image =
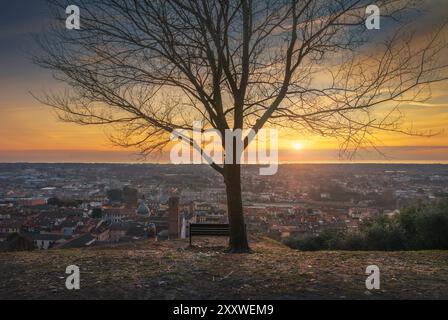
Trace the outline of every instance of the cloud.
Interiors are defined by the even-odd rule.
[[[437,103],[419,102],[412,102],[408,104],[411,105],[415,106],[432,107],[448,107],[448,103]]]

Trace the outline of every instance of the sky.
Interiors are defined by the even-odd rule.
[[[83,126],[60,122],[51,109],[35,100],[31,93],[38,94],[44,90],[57,90],[60,86],[50,73],[32,64],[28,54],[36,49],[30,34],[44,29],[48,13],[44,0],[19,0],[11,1],[1,0],[0,21],[0,162],[129,162],[142,161],[133,150],[123,150],[112,145],[107,138],[108,129],[103,127]],[[380,133],[377,137],[380,142],[381,154],[369,150],[359,152],[353,161],[431,162],[448,162],[448,83],[440,83],[432,88],[432,98],[424,103],[409,104],[403,107],[406,117],[406,125],[423,131],[430,130],[439,134],[432,137],[415,137],[389,133]],[[339,158],[339,151],[337,142],[331,138],[324,138],[316,136],[303,136],[298,133],[282,135],[280,141],[280,162],[323,162],[346,161]],[[448,16],[446,0],[431,0],[428,7],[434,12]],[[161,155],[144,161],[166,161],[166,155]]]

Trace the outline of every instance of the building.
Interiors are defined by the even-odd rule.
[[[33,241],[35,247],[39,250],[48,250],[55,246],[57,243],[64,242],[66,238],[62,235],[48,234],[24,234],[24,236],[32,241]]]
[[[141,201],[136,211],[137,215],[142,216],[149,217],[151,212],[150,211],[150,210],[144,201]]]
[[[123,202],[127,208],[136,208],[138,204],[138,190],[127,186],[123,188],[122,197]]]
[[[110,223],[116,223],[136,216],[135,210],[130,209],[126,208],[105,208],[103,211],[102,215],[102,219]]]

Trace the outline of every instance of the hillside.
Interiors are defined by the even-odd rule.
[[[223,253],[224,239],[200,240],[195,248],[188,248],[185,241],[173,241],[157,243],[152,241],[106,247],[25,253],[0,253],[0,299],[174,299],[343,299],[347,298],[364,299],[407,299],[448,298],[448,251],[402,252],[298,252],[267,238],[258,237],[252,240],[253,253],[244,255],[229,255]],[[379,265],[381,272],[381,290],[369,293],[365,288],[365,268],[371,264]],[[65,287],[65,267],[75,264],[81,268],[81,291],[68,291]]]

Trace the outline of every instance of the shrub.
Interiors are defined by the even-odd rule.
[[[15,233],[8,236],[5,243],[5,247],[6,251],[30,251],[35,249],[34,246],[33,242],[27,238],[16,233]]]
[[[351,251],[360,250],[366,250],[365,243],[364,235],[359,232],[355,232],[357,233],[350,233],[346,234],[343,240],[342,245],[340,249],[343,250],[353,250]]]
[[[448,249],[448,199],[425,204],[422,203],[402,209],[401,213],[397,216],[392,218],[385,216],[380,216],[361,225],[360,231],[356,233],[345,233],[334,231],[326,231],[316,236],[308,236],[303,238],[289,239],[284,242],[291,247],[305,251],[328,250],[381,250],[385,251],[394,250]]]
[[[448,249],[448,200],[444,201],[440,201],[429,204],[421,204],[403,209],[398,218],[399,222],[402,227],[407,241],[407,245],[409,249]]]

